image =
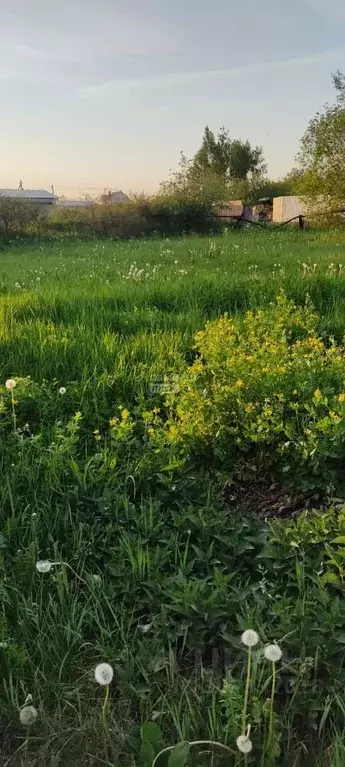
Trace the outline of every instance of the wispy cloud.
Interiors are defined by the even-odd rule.
[[[315,53],[307,56],[262,62],[239,66],[226,69],[198,71],[170,73],[161,75],[155,75],[151,77],[112,79],[96,85],[82,87],[78,91],[79,96],[86,99],[97,99],[119,90],[158,88],[164,86],[194,83],[204,79],[231,78],[240,77],[245,75],[274,70],[312,65],[320,61],[335,58],[339,56],[345,56],[345,48],[339,48]]]

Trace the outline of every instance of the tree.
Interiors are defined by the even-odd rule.
[[[308,195],[311,207],[329,209],[345,206],[345,75],[339,71],[332,75],[333,83],[336,93],[336,102],[332,105],[326,104],[322,111],[318,112],[310,121],[301,142],[301,150],[298,158],[302,178],[298,186],[300,194]]]
[[[41,212],[38,206],[29,201],[17,198],[8,197],[4,195],[0,195],[0,230],[7,235],[11,233],[23,233],[30,224],[37,224],[41,214]]]
[[[205,164],[205,167],[192,167],[193,161],[187,159],[187,157],[181,152],[180,162],[177,171],[173,172],[168,180],[160,184],[160,189],[159,196],[163,199],[173,199],[180,202],[201,202],[211,205],[222,203],[231,196],[230,187],[229,183],[225,177],[216,173],[213,166]]]
[[[244,142],[238,139],[231,140],[229,133],[224,127],[219,130],[217,136],[206,126],[203,137],[201,147],[195,155],[190,166],[190,174],[199,173],[202,171],[211,171],[217,176],[223,177],[229,180],[234,179],[247,180],[248,176],[262,175],[266,171],[266,166],[264,162],[262,148],[257,146],[253,148],[248,140]]]

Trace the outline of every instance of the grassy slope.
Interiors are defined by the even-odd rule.
[[[130,476],[121,488],[107,480],[101,491],[96,467],[86,478],[75,476],[76,489],[61,482],[61,452],[42,470],[40,445],[9,447],[1,436],[1,519],[4,536],[4,616],[0,628],[6,648],[2,661],[4,674],[1,711],[5,723],[13,722],[4,736],[6,754],[15,754],[8,764],[30,764],[30,753],[44,765],[53,753],[65,764],[76,764],[125,763],[138,746],[138,722],[157,714],[169,739],[196,736],[225,737],[218,704],[224,658],[219,660],[219,634],[234,635],[249,621],[259,622],[267,639],[271,630],[269,612],[252,601],[245,582],[257,583],[260,576],[252,562],[253,550],[259,549],[262,531],[233,518],[212,499],[212,488],[202,488],[199,506],[194,502],[169,507],[169,497],[144,498],[133,495]],[[161,394],[150,391],[154,382],[166,373],[170,375],[192,356],[193,334],[208,318],[268,303],[282,287],[299,302],[309,292],[321,316],[321,326],[341,338],[345,331],[345,234],[288,231],[265,233],[250,230],[218,238],[188,238],[183,240],[116,243],[49,244],[11,248],[1,254],[0,295],[1,325],[0,360],[2,381],[11,376],[30,376],[37,385],[24,413],[32,433],[48,431],[57,420],[64,422],[80,409],[88,434],[103,428],[119,406],[160,406]],[[89,671],[101,658],[110,660],[116,668],[110,730],[105,737],[99,725],[100,698]],[[27,693],[33,694],[41,722],[27,745],[14,723]],[[39,578],[34,568],[35,560],[47,558],[66,562],[55,575]],[[58,394],[59,385],[68,388],[64,398]],[[302,620],[296,607],[296,626]],[[289,620],[278,631],[289,630]],[[92,577],[101,574],[101,584]]]

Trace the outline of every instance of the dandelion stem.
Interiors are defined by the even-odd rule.
[[[109,685],[106,686],[104,701],[102,709],[102,721],[104,729],[106,729],[107,719],[108,710],[109,706]]]
[[[211,747],[212,749],[216,747],[226,752],[227,754],[236,755],[236,753],[229,747],[222,743],[216,741],[202,740],[195,741],[189,741],[189,746],[192,747],[205,745]],[[151,767],[155,767],[162,756],[172,751],[176,746],[168,746],[163,749],[156,755],[154,760]]]
[[[274,706],[274,702],[276,682],[276,663],[273,663],[272,680],[271,696],[270,703],[270,711],[269,724],[268,743],[270,746],[273,738],[273,720]]]
[[[11,397],[12,407],[13,419],[14,431],[16,431],[16,416],[15,407],[14,394],[12,389],[11,391]]]
[[[251,672],[251,648],[249,645],[248,652],[247,673],[246,680],[243,709],[242,714],[242,734],[245,735],[246,733],[246,725],[247,711],[248,703],[249,691]]]

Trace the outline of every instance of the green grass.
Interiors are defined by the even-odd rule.
[[[328,516],[317,542],[307,536],[299,549],[290,544],[297,532],[280,523],[276,528],[228,507],[213,475],[201,478],[190,466],[177,479],[134,439],[114,444],[107,435],[109,421],[124,407],[134,414],[157,407],[164,410],[164,396],[156,381],[176,375],[195,357],[193,334],[209,319],[267,305],[282,289],[299,304],[309,294],[320,316],[320,332],[341,341],[345,332],[345,231],[247,230],[213,238],[192,237],[168,240],[65,242],[61,240],[12,245],[1,252],[0,285],[0,379],[22,378],[15,391],[15,430],[9,392],[4,391],[0,422],[0,605],[0,708],[3,767],[127,765],[140,764],[140,725],[153,719],[160,725],[165,746],[184,739],[216,739],[233,748],[238,732],[227,716],[220,694],[229,673],[236,681],[233,694],[243,695],[245,657],[238,638],[248,625],[259,631],[262,642],[280,641],[285,655],[276,702],[277,727],[282,737],[282,756],[263,762],[263,766],[343,765],[344,697],[345,674],[343,656],[345,615],[342,575],[334,593],[320,582],[319,571],[328,566],[326,544],[344,532]],[[115,672],[106,729],[101,720],[103,693],[93,680],[93,669],[99,661],[111,662]],[[29,693],[40,715],[27,734],[19,724],[19,710]],[[271,680],[266,667],[252,684],[259,701],[265,701]],[[60,562],[46,575],[36,572],[37,559]]]

